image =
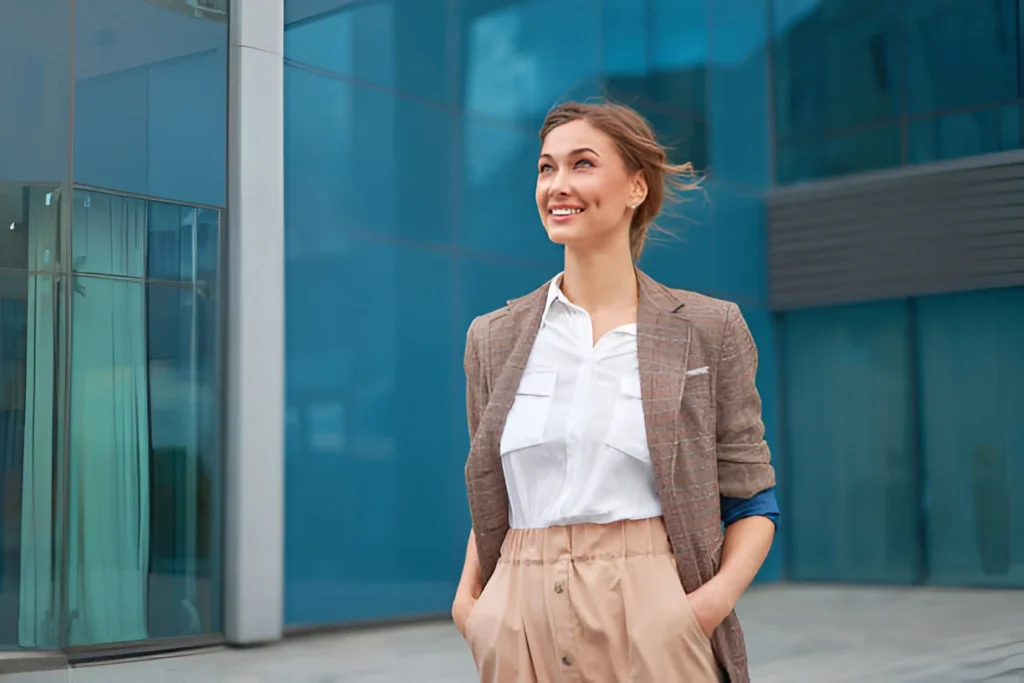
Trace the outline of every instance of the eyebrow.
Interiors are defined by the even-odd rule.
[[[578,148],[571,151],[567,156],[575,156],[584,153],[590,153],[595,156],[600,157],[600,155],[594,150],[590,148],[585,147],[583,148]],[[542,153],[540,156],[541,159],[546,158],[553,159],[552,155],[547,153]]]

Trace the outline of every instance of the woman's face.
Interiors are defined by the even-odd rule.
[[[640,204],[646,193],[641,174],[628,171],[611,138],[585,121],[577,120],[552,129],[544,139],[538,164],[536,200],[540,216],[550,239],[557,244],[581,248],[599,247],[624,238],[628,245],[629,220],[632,214],[630,204]]]

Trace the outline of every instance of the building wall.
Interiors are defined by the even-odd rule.
[[[226,176],[227,16],[194,17],[184,2],[134,0],[37,0],[6,3],[0,9],[0,86],[8,103],[0,112],[0,379],[0,647],[53,649],[215,634],[221,632],[220,505],[221,472],[219,355],[221,230]]]
[[[1015,199],[1024,185],[1020,155],[1022,122],[1021,5],[1017,0],[821,2],[775,0],[773,53],[778,183],[806,183],[772,191],[769,230],[773,300],[780,310],[788,531],[787,577],[800,580],[1024,587],[1024,507],[1012,493],[1024,485],[1024,439],[1019,418],[1024,412],[1024,370],[1019,359],[1024,327],[1024,286],[1020,260],[1024,234]],[[925,163],[934,166],[816,182],[828,177]],[[956,161],[950,159],[998,152],[988,157]]]
[[[739,301],[762,350],[761,385],[770,440],[776,441],[776,379],[773,322],[766,305],[762,192],[770,182],[765,4],[666,0],[569,0],[562,2],[483,0],[403,0],[360,2],[289,0],[285,3],[286,367],[286,624],[294,627],[448,612],[460,571],[469,527],[462,470],[467,450],[462,362],[466,331],[471,319],[539,286],[561,268],[561,251],[544,236],[533,201],[538,126],[556,101],[606,94],[637,107],[675,149],[672,157],[709,171],[705,195],[695,194],[662,221],[669,234],[652,244],[640,265],[663,282]],[[764,574],[777,578],[780,564],[774,555]]]
[[[786,184],[860,172],[1022,148],[1024,144],[1024,92],[1022,88],[1020,39],[1023,17],[1019,0],[774,0],[774,87],[778,182]]]

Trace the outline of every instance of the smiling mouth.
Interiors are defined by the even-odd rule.
[[[582,213],[585,210],[581,208],[558,208],[556,209],[550,209],[549,214],[554,216],[563,217],[574,215]]]

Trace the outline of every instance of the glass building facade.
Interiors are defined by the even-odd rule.
[[[561,269],[562,251],[547,240],[534,206],[537,129],[555,101],[607,95],[639,108],[673,149],[673,159],[711,170],[704,194],[695,194],[662,221],[668,233],[649,246],[641,267],[672,286],[695,289],[739,302],[762,349],[761,384],[770,439],[775,439],[775,377],[772,322],[765,299],[762,192],[770,180],[766,3],[605,0],[526,1],[462,0],[399,0],[355,3],[285,1],[286,515],[285,621],[292,627],[448,612],[463,559],[469,522],[462,471],[467,451],[462,361],[466,331],[472,319],[538,287]],[[779,563],[774,556],[764,575],[779,577]]]
[[[538,287],[561,269],[562,251],[547,241],[533,203],[537,129],[556,101],[605,97],[634,106],[649,119],[676,162],[691,162],[706,176],[702,189],[666,211],[640,265],[658,281],[738,302],[759,346],[762,411],[777,470],[783,523],[760,579],[1024,587],[1024,417],[1024,287],[938,293],[776,311],[771,299],[770,201],[777,192],[1022,148],[1024,0],[189,0],[28,0],[0,5],[0,84],[12,105],[0,112],[0,649],[64,650],[166,648],[218,640],[246,644],[277,639],[284,630],[447,614],[459,575],[469,523],[462,472],[467,451],[462,353],[470,320]]]
[[[35,0],[6,3],[0,9],[0,87],[11,103],[0,114],[0,440],[0,649],[77,649],[221,633],[221,542],[220,351],[222,224],[226,201],[227,17],[193,12],[187,2],[118,0]]]
[[[774,106],[777,180],[784,184],[1022,148],[1024,144],[1024,61],[1020,47],[1024,25],[1020,0],[773,0]]]
[[[786,577],[795,580],[1024,587],[1024,504],[1016,493],[1024,488],[1024,287],[931,295],[784,312],[779,316],[785,445]],[[835,0],[822,2],[775,0],[772,49],[777,183],[788,184],[1021,148],[1024,105],[1023,3],[1013,0]],[[1022,229],[995,206],[983,220],[1005,223],[995,231],[1007,236]],[[999,256],[1009,268],[1017,254],[1010,245]],[[1020,200],[1007,193],[1004,208]]]

